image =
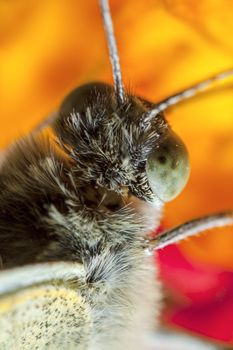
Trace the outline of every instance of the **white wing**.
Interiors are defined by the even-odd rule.
[[[41,263],[3,270],[0,273],[0,296],[7,293],[16,291],[19,289],[27,287],[32,286],[39,283],[43,283],[54,280],[62,280],[66,281],[73,278],[80,278],[84,274],[83,265],[78,263],[70,262],[49,262],[47,263]]]

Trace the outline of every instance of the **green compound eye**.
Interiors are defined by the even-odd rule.
[[[153,191],[163,202],[167,202],[175,198],[182,190],[186,184],[190,173],[189,160],[188,153],[186,147],[180,138],[171,130],[168,137],[155,149],[150,153],[147,162],[146,169],[149,183]]]

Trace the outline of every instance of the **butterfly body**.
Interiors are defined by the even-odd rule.
[[[12,296],[10,292],[3,293],[1,301],[0,323],[4,336],[1,340],[3,348],[22,349],[77,349],[112,349],[122,347],[129,349],[143,349],[149,331],[154,325],[154,318],[160,307],[160,288],[156,279],[152,258],[146,255],[143,248],[145,234],[158,226],[163,203],[158,201],[152,207],[153,217],[145,208],[145,204],[140,198],[140,193],[153,199],[153,194],[145,181],[145,156],[151,147],[162,139],[158,136],[166,131],[168,127],[163,115],[156,122],[158,126],[149,127],[146,133],[140,130],[140,119],[146,108],[141,101],[130,99],[122,111],[113,110],[114,100],[113,90],[108,87],[98,89],[98,85],[88,86],[88,99],[73,108],[71,114],[62,106],[54,127],[58,137],[58,147],[47,137],[31,136],[21,140],[10,149],[1,170],[1,187],[2,199],[0,211],[1,232],[0,236],[2,265],[4,270],[18,268],[25,269],[25,279],[28,273],[27,266],[40,263],[46,266],[63,260],[73,266],[72,276],[66,267],[62,268],[65,275],[61,277],[52,276],[31,285],[20,285]],[[138,114],[138,122],[132,117],[131,109]],[[135,181],[137,175],[144,179],[142,183]],[[76,102],[79,97],[79,89],[76,95]],[[143,289],[145,293],[145,299],[141,294]],[[105,94],[110,89],[111,93]]]

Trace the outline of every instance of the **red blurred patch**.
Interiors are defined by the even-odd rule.
[[[184,257],[177,246],[172,245],[160,251],[158,256],[160,267],[160,274],[165,286],[172,295],[172,306],[166,306],[163,317],[164,322],[174,327],[180,327],[203,335],[218,340],[233,343],[233,332],[232,328],[233,320],[233,273],[228,271],[222,271],[219,269],[199,264],[193,264]]]

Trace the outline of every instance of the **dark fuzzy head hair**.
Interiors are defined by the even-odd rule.
[[[145,123],[144,118],[148,109],[152,104],[140,98],[128,94],[123,105],[118,107],[115,94],[113,87],[105,84],[97,83],[93,83],[84,85],[73,91],[64,101],[60,109],[59,116],[54,125],[54,128],[59,138],[60,144],[67,153],[79,166],[83,170],[78,175],[88,182],[90,181],[99,186],[113,190],[117,192],[121,192],[124,186],[128,187],[132,193],[145,200],[149,201],[153,200],[154,195],[149,185],[145,168],[147,157],[151,150],[159,145],[167,134],[169,127],[164,117],[160,112],[150,123]]]

